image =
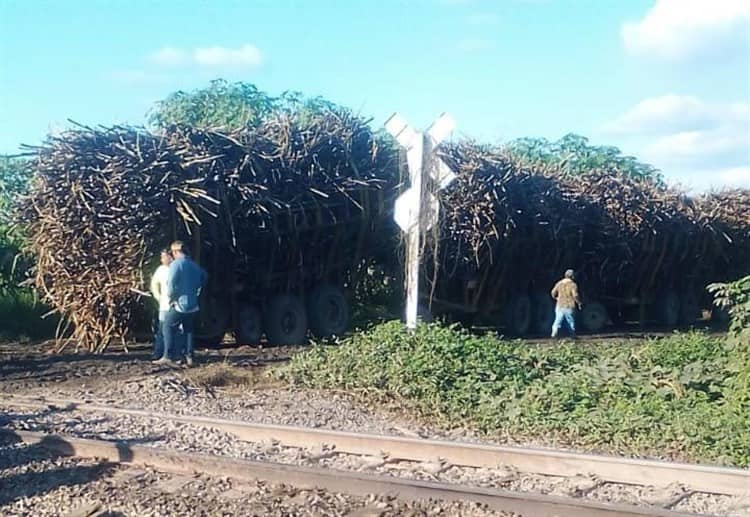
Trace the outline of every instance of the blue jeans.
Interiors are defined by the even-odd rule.
[[[569,327],[571,336],[575,337],[576,334],[575,325],[574,309],[558,308],[555,309],[555,319],[552,326],[552,337],[556,337],[561,326],[564,320],[568,327]]]
[[[164,346],[164,357],[170,358],[174,356],[182,355],[192,357],[194,350],[194,334],[193,327],[194,313],[183,313],[179,312],[174,309],[170,309],[163,322]],[[184,337],[184,354],[179,345],[179,337]],[[182,329],[183,336],[180,335],[180,325]]]
[[[154,320],[153,325],[153,357],[158,358],[162,357],[164,348],[163,319],[162,316],[166,314],[160,312]]]

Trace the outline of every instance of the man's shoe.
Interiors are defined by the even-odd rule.
[[[185,363],[187,367],[192,367],[193,365],[193,358],[190,356],[186,356],[185,359]]]
[[[173,362],[167,357],[162,357],[158,359],[152,361],[153,364],[168,364]]]

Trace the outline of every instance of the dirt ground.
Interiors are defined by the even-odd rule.
[[[147,343],[130,344],[126,350],[121,346],[112,346],[104,354],[76,353],[71,349],[59,354],[54,353],[54,342],[24,342],[0,341],[0,390],[6,393],[49,387],[60,389],[85,386],[92,389],[123,381],[146,376],[155,376],[175,372],[174,368],[151,364],[151,345]],[[199,350],[197,372],[210,366],[223,365],[243,368],[251,375],[259,375],[265,368],[286,362],[293,355],[309,348],[309,346],[278,347],[256,346],[235,346],[229,343],[217,348]],[[643,332],[634,327],[623,331],[580,335],[577,341],[582,346],[595,346],[600,343],[635,344],[646,338],[666,336],[672,332],[653,331]],[[540,346],[553,346],[558,341],[548,338],[532,338],[525,341]],[[711,330],[718,334],[721,330]],[[479,330],[494,331],[488,328]],[[562,335],[561,340],[568,339]]]

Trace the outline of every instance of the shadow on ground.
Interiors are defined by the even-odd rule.
[[[77,464],[62,460],[75,455],[76,449],[66,437],[46,434],[39,442],[28,443],[31,435],[27,432],[14,430],[7,427],[0,427],[0,507],[11,504],[22,499],[43,495],[64,486],[83,485],[110,476],[116,469],[119,463],[101,460],[96,463]],[[56,412],[70,411],[72,408],[51,407],[33,414],[6,413],[0,416],[0,423],[5,426],[14,422],[31,422],[35,419]],[[131,446],[163,440],[163,435],[115,441],[120,462],[128,462],[133,456]],[[111,512],[97,515],[107,515],[114,516],[120,514]]]

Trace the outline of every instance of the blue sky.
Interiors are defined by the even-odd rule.
[[[750,187],[750,3],[746,0],[269,0],[82,1],[0,0],[0,152],[16,152],[20,143],[39,143],[48,132],[65,128],[68,117],[85,124],[141,123],[153,102],[178,89],[195,89],[218,77],[252,82],[274,94],[288,89],[325,97],[358,110],[380,124],[396,110],[417,126],[426,126],[443,110],[457,119],[458,132],[486,141],[498,142],[521,136],[557,138],[571,131],[586,135],[596,143],[612,144],[661,168],[668,179],[698,189],[735,185]]]

